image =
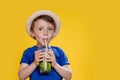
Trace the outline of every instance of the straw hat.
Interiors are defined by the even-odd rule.
[[[52,17],[55,22],[56,26],[56,27],[53,37],[55,37],[58,33],[59,32],[61,23],[59,17],[54,13],[50,11],[46,10],[41,10],[34,12],[28,19],[26,23],[26,31],[33,39],[33,37],[30,33],[31,26],[34,19],[39,16],[43,15],[47,15],[51,17],[51,19]]]

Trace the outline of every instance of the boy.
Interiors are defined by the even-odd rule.
[[[50,46],[50,50],[48,50],[50,57],[46,57],[45,58],[45,54],[40,50],[37,50],[43,47],[44,47],[45,43],[46,40],[48,46],[50,42],[56,35],[57,35],[60,29],[60,21],[56,14],[53,13],[53,12],[46,10],[41,10],[34,13],[28,18],[26,26],[26,30],[29,35],[35,40],[37,41],[37,44],[34,46],[25,50],[21,59],[20,66],[18,74],[20,80],[24,80],[30,77],[30,80],[62,80],[63,77],[66,80],[70,80],[72,75],[72,72],[69,65],[69,62],[64,52],[59,48],[55,46]],[[38,63],[42,61],[46,58],[48,63],[49,62],[50,62],[52,67],[50,73],[46,74],[42,74],[40,73],[38,65],[40,64]]]

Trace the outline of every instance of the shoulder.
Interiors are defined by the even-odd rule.
[[[34,59],[34,51],[38,49],[37,48],[36,46],[31,46],[33,47],[26,48],[23,53],[21,60],[20,64],[21,63],[24,63],[31,64]]]
[[[59,47],[55,46],[51,46],[52,49],[55,55],[56,59],[57,62],[62,66],[68,64],[69,64],[68,58],[67,57],[64,51]]]
[[[61,51],[63,52],[62,48],[61,48],[57,46],[51,46],[52,49],[62,52]]]
[[[36,47],[38,46],[31,46],[33,47],[29,47],[24,50],[26,51],[30,51],[39,49]]]
[[[29,47],[24,50],[24,54],[32,53],[38,49],[37,46],[31,46],[33,47]]]
[[[62,48],[61,48],[57,46],[51,46],[51,47],[53,51],[54,52],[62,56],[62,55],[66,54],[65,53]]]

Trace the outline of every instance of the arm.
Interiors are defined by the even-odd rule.
[[[33,63],[29,65],[25,63],[21,63],[18,74],[20,80],[24,80],[29,77],[32,72],[34,71],[37,66],[34,62]]]
[[[52,67],[57,71],[60,75],[61,76],[66,80],[71,80],[72,74],[72,72],[69,65],[60,66],[56,61],[54,54],[52,50],[51,50],[47,53],[49,53],[51,57],[46,57],[48,62],[51,62]]]
[[[35,51],[35,57],[34,55],[35,58],[33,62],[34,63],[29,64],[31,65],[25,63],[21,63],[18,74],[20,80],[24,80],[27,79],[36,68],[39,64],[40,61],[43,61],[44,53],[41,53],[41,51]]]
[[[71,80],[72,74],[72,72],[69,65],[60,66],[59,64],[56,64],[56,66],[54,66],[54,69],[66,80]]]

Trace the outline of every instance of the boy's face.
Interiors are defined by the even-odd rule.
[[[49,43],[53,36],[54,32],[54,26],[49,22],[47,22],[41,19],[40,19],[38,20],[34,23],[34,27],[32,32],[31,30],[31,34],[34,36],[38,43],[42,44],[43,46],[44,44],[45,38],[47,41],[47,43]]]

